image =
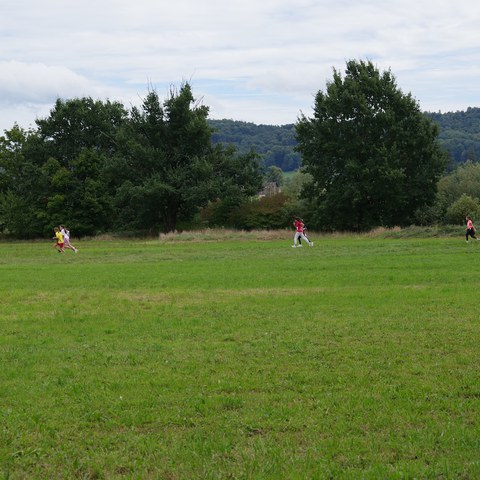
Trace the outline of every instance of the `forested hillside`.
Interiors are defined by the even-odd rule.
[[[230,144],[235,144],[240,154],[247,153],[252,150],[261,155],[263,163],[266,167],[273,165],[280,167],[284,172],[296,170],[300,164],[300,155],[294,149],[296,143],[294,125],[290,124],[281,126],[267,125],[259,125],[248,122],[229,120],[209,120],[210,126],[215,130],[211,140],[215,143]]]
[[[441,113],[427,113],[428,116],[440,126],[440,133],[439,138],[444,148],[449,152],[453,164],[463,163],[468,160],[476,161],[480,160],[480,108],[469,108],[465,111]]]
[[[286,172],[296,170],[300,164],[300,156],[294,149],[296,142],[294,124],[280,126],[268,125],[258,125],[254,123],[230,120],[209,120],[209,124],[215,131],[213,138],[213,143],[234,144],[241,153],[248,152],[252,149],[261,156],[265,166],[276,165]],[[469,108],[465,111],[442,113],[427,113],[425,114],[440,126],[439,138],[442,145],[447,151],[451,159],[451,166],[470,160],[475,161],[480,160],[480,108]]]

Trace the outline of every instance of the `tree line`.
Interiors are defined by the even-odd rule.
[[[448,168],[449,160],[440,140],[438,122],[422,112],[412,96],[401,92],[391,71],[380,72],[371,62],[350,60],[344,73],[335,70],[326,90],[316,93],[312,118],[301,115],[295,125],[280,127],[259,126],[255,137],[248,133],[257,128],[253,123],[209,120],[209,108],[195,99],[188,83],[172,89],[163,102],[155,91],[149,91],[140,107],[125,108],[121,103],[83,98],[56,101],[48,117],[36,121],[36,128],[25,131],[16,124],[0,138],[0,233],[24,238],[49,235],[53,225],[67,224],[75,235],[93,235],[105,232],[153,234],[162,231],[217,226],[247,229],[289,227],[293,216],[303,216],[311,228],[322,230],[364,230],[375,227],[459,221],[467,212],[479,212],[480,187],[471,179],[479,177],[476,162],[469,162],[461,168]]]
[[[162,103],[155,91],[149,92],[141,106],[128,110],[119,102],[95,101],[90,98],[57,100],[48,118],[36,120],[37,128],[26,131],[16,125],[0,138],[0,231],[18,237],[34,237],[48,234],[54,225],[67,224],[75,235],[90,235],[111,231],[143,231],[147,232],[172,231],[182,224],[190,222],[200,208],[212,201],[225,200],[231,210],[261,189],[262,181],[257,155],[253,152],[238,154],[232,146],[214,145],[211,141],[212,128],[207,124],[208,108],[195,100],[189,84],[183,84],[179,90],[172,88],[169,97]]]

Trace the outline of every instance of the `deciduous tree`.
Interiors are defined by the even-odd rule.
[[[315,98],[313,119],[302,115],[296,126],[298,147],[303,159],[304,170],[314,178],[304,193],[316,203],[317,224],[328,228],[347,229],[366,229],[381,225],[385,226],[406,225],[412,221],[415,210],[434,201],[437,181],[444,170],[446,161],[437,141],[438,127],[421,112],[418,104],[410,94],[405,94],[397,87],[395,78],[390,71],[381,72],[370,62],[347,61],[345,76],[334,70],[333,80],[327,83],[326,93],[319,91]]]
[[[169,96],[162,104],[156,91],[149,92],[140,108],[132,108],[131,120],[123,137],[123,153],[118,160],[122,165],[113,181],[120,182],[117,198],[117,205],[122,211],[121,223],[137,228],[160,228],[167,232],[175,230],[180,219],[187,220],[211,200],[223,197],[226,192],[242,195],[252,193],[252,187],[262,184],[255,156],[244,155],[239,161],[233,148],[224,148],[220,145],[213,146],[211,141],[212,131],[207,122],[209,109],[195,100],[190,85],[185,82],[178,91],[172,89]]]
[[[44,233],[45,229],[45,210],[47,199],[45,195],[48,179],[39,163],[25,155],[25,150],[29,137],[33,136],[33,132],[27,132],[16,125],[11,129],[5,132],[4,136],[0,136],[0,231],[22,238],[32,237]]]

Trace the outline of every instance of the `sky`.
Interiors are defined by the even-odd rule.
[[[335,70],[344,73],[347,60],[372,61],[380,71],[390,70],[395,77],[398,88],[416,99],[422,111],[443,112],[465,110],[469,107],[480,107],[480,37],[478,33],[480,2],[471,0],[245,0],[81,0],[18,0],[0,5],[0,133],[16,124],[25,129],[36,128],[35,119],[48,117],[56,100],[84,97],[122,102],[127,108],[138,105],[152,88],[164,99],[184,82],[189,82],[196,100],[209,107],[209,118],[241,120],[258,124],[279,125],[295,123],[301,114],[311,116],[316,92],[325,90]]]

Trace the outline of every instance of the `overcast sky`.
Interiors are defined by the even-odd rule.
[[[315,93],[326,88],[326,82],[332,79],[333,67],[344,73],[346,60],[370,60],[381,70],[391,70],[401,91],[412,94],[424,111],[454,111],[480,106],[480,2],[476,0],[369,0],[127,0],[18,0],[14,2],[3,1],[0,10],[0,133],[17,123],[24,128],[35,127],[34,119],[47,117],[57,98],[67,99],[86,96],[96,99],[120,101],[127,107],[138,105],[150,88],[154,88],[164,100],[171,88],[189,80],[195,97],[210,107],[210,118],[222,118],[277,125],[295,123],[301,111],[310,117]]]

